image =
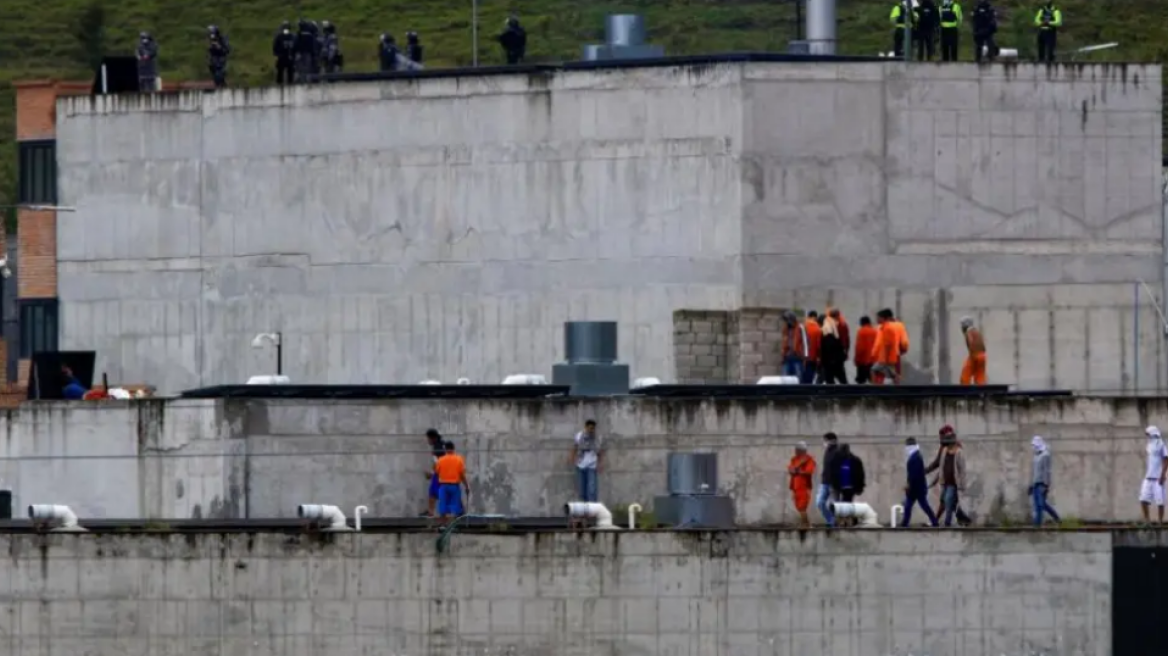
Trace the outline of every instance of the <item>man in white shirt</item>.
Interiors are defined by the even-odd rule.
[[[579,487],[579,500],[587,502],[598,502],[598,472],[602,456],[601,440],[596,431],[596,422],[590,419],[585,422],[584,430],[576,434],[571,455],[571,460],[576,467]]]
[[[1163,523],[1165,498],[1164,487],[1166,475],[1168,471],[1168,450],[1157,426],[1148,426],[1145,431],[1148,440],[1146,448],[1147,460],[1147,466],[1139,497],[1144,521],[1150,523],[1149,508],[1153,502],[1158,508],[1158,523]]]

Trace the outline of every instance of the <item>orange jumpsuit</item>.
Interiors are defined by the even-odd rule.
[[[968,352],[961,374],[961,385],[986,385],[986,350],[983,337],[976,328],[971,328],[966,331],[965,336]]]
[[[794,504],[798,512],[802,513],[806,511],[809,506],[813,482],[812,480],[816,465],[815,460],[808,454],[797,455],[793,456],[789,464],[790,482],[789,486],[793,496]]]
[[[901,324],[896,321],[887,321],[879,326],[873,352],[873,359],[875,363],[884,365],[896,372],[897,383],[899,381],[902,352],[907,351],[907,333]],[[883,372],[873,373],[873,383],[882,385],[886,377]]]
[[[813,363],[818,363],[820,358],[820,349],[822,337],[822,330],[818,323],[812,319],[808,319],[805,323],[805,329],[807,334],[808,362]]]

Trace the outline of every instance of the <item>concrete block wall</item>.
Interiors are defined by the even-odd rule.
[[[256,331],[282,330],[287,370],[294,380],[318,383],[416,382],[423,379],[492,381],[517,371],[547,371],[558,359],[563,320],[615,320],[621,323],[620,351],[635,376],[675,374],[673,311],[836,305],[852,320],[885,306],[897,309],[914,337],[908,364],[922,381],[955,382],[963,358],[959,318],[970,313],[984,326],[991,381],[1025,387],[1106,390],[1164,389],[1168,364],[1162,327],[1146,293],[1138,308],[1132,291],[1142,279],[1163,307],[1160,179],[1161,73],[1156,65],[914,66],[890,63],[727,64],[420,80],[191,94],[65,99],[58,104],[62,201],[80,209],[60,219],[58,244],[63,347],[97,349],[99,369],[167,391],[236,381],[271,369],[271,355],[248,346]],[[754,377],[757,355],[746,350],[731,378]]]
[[[676,382],[680,384],[724,384],[729,382],[731,368],[730,353],[734,346],[731,342],[731,323],[733,313],[726,311],[700,311],[680,310],[674,312],[674,331],[673,336]]]
[[[792,524],[796,519],[787,488],[786,465],[797,441],[808,440],[818,461],[822,434],[834,430],[865,462],[869,486],[860,499],[874,506],[887,524],[890,506],[903,502],[905,437],[917,437],[927,458],[935,455],[938,428],[953,424],[965,445],[970,479],[962,501],[981,524],[1022,524],[1029,519],[1030,438],[1042,434],[1052,448],[1054,481],[1050,500],[1064,518],[1088,521],[1133,521],[1140,516],[1136,501],[1145,466],[1143,428],[1148,424],[1168,425],[1168,399],[1077,398],[994,401],[709,401],[670,399],[619,399],[580,401],[445,400],[441,401],[165,401],[78,403],[33,403],[0,415],[8,440],[0,441],[0,483],[14,490],[16,504],[65,503],[84,516],[101,518],[294,517],[297,504],[368,505],[373,516],[413,516],[427,505],[424,475],[432,463],[422,435],[432,426],[454,441],[467,460],[476,512],[528,516],[558,515],[575,494],[576,482],[568,457],[572,437],[586,418],[595,418],[610,450],[600,480],[600,499],[614,508],[636,502],[651,510],[655,496],[666,494],[667,456],[674,451],[718,453],[719,492],[733,498],[742,525]]]
[[[830,654],[836,656],[1043,654],[1102,656],[1111,649],[1111,535],[1105,534],[855,532],[833,534],[781,532],[679,533],[571,533],[523,535],[454,535],[447,554],[437,555],[432,534],[284,535],[280,534],[120,535],[1,535],[0,546],[9,557],[0,598],[0,648],[14,656],[85,653],[91,656],[210,655],[352,656],[371,654],[570,656],[581,654],[710,656]]]

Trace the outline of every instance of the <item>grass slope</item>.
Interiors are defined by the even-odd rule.
[[[14,144],[12,81],[38,78],[91,79],[77,33],[83,12],[96,3],[104,8],[106,53],[131,53],[139,30],[153,31],[161,46],[161,72],[165,79],[205,79],[205,26],[214,22],[226,31],[234,48],[229,80],[234,85],[265,85],[274,76],[269,43],[280,20],[303,16],[337,23],[349,70],[375,69],[377,34],[388,30],[401,38],[407,30],[418,30],[426,47],[427,66],[467,65],[472,61],[470,2],[439,2],[435,0],[304,0],[296,3],[271,0],[2,0],[4,20],[0,21],[0,205],[14,202],[16,158]],[[519,13],[529,33],[529,60],[554,61],[577,59],[583,45],[602,41],[604,16],[611,13],[637,13],[646,16],[652,42],[663,45],[669,54],[782,50],[796,29],[793,4],[779,0],[631,0],[623,3],[558,0],[480,0],[480,62],[502,62],[498,46],[491,39],[511,11]],[[1121,48],[1092,55],[1094,61],[1164,61],[1168,52],[1168,3],[1164,0],[1124,0],[1120,2],[1065,0],[1062,4],[1065,25],[1059,48],[1119,40]],[[889,0],[839,0],[838,16],[841,54],[872,54],[890,47]],[[1037,3],[999,0],[996,4],[1004,17],[999,42],[1006,47],[1018,47],[1025,57],[1034,50],[1031,22]],[[965,31],[960,53],[963,59],[971,56],[970,39]],[[963,3],[968,13],[973,0]]]

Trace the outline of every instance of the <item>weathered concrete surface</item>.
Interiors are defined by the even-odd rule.
[[[454,536],[449,554],[437,556],[432,534],[319,536],[219,535],[0,536],[0,548],[10,555],[0,605],[0,643],[8,655],[85,654],[92,656],[356,656],[360,654],[566,656],[589,654],[703,656],[906,656],[910,654],[1105,656],[1111,649],[1111,539],[1109,534],[857,532],[800,536],[791,532]]]
[[[785,469],[796,440],[807,439],[820,459],[820,435],[834,429],[865,461],[870,485],[861,499],[875,506],[885,522],[904,485],[903,439],[920,437],[926,457],[935,455],[938,427],[952,423],[965,442],[970,483],[962,504],[985,522],[1024,522],[1029,514],[1030,438],[1037,433],[1047,438],[1054,456],[1052,502],[1065,518],[1118,521],[1138,518],[1137,494],[1145,466],[1143,428],[1148,423],[1168,424],[1168,399],[1077,398],[991,403],[956,401],[878,402],[723,401],[715,402],[644,399],[573,401],[395,401],[326,403],[309,401],[150,401],[89,407],[77,404],[35,404],[9,415],[5,482],[15,487],[18,503],[67,503],[88,517],[293,517],[298,503],[368,505],[375,516],[410,516],[424,508],[430,455],[421,436],[428,427],[438,427],[465,454],[476,495],[473,511],[526,515],[555,515],[575,494],[574,471],[567,461],[571,437],[586,418],[596,418],[610,450],[600,481],[600,499],[613,506],[637,502],[650,509],[654,496],[666,494],[666,461],[668,452],[704,451],[719,454],[719,490],[735,498],[740,522],[747,524],[794,522]]]
[[[248,346],[256,331],[281,330],[287,340],[285,371],[298,381],[344,383],[470,379],[493,382],[519,371],[547,372],[561,357],[561,324],[567,319],[619,320],[621,354],[636,375],[673,377],[672,311],[835,304],[854,319],[888,305],[903,315],[914,339],[909,361],[925,378],[952,382],[961,365],[960,316],[969,313],[985,326],[992,381],[1095,390],[1159,389],[1168,384],[1162,331],[1148,298],[1135,310],[1135,281],[1147,280],[1158,295],[1162,260],[1160,201],[1161,74],[1159,66],[912,66],[889,64],[730,64],[439,79],[169,95],[67,98],[57,106],[61,201],[79,209],[58,219],[63,348],[96,348],[99,368],[118,380],[144,380],[169,390],[244,380],[273,368],[273,354]]]

